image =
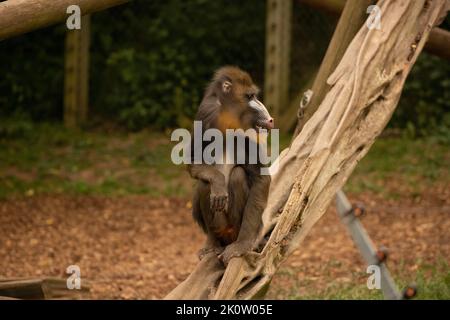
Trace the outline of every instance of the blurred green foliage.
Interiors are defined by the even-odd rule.
[[[413,137],[417,136],[430,135],[436,136],[444,142],[450,144],[450,64],[449,62],[430,55],[424,52],[419,58],[406,81],[400,104],[395,113],[392,124],[405,128],[408,135]]]
[[[221,0],[159,1],[145,1],[141,0],[93,15],[92,23],[90,86],[91,108],[98,115],[123,122],[129,129],[140,129],[149,125],[161,128],[175,126],[192,117],[200,101],[202,92],[214,69],[225,64],[235,64],[249,70],[260,80],[263,73],[264,63],[265,2],[258,0],[249,0],[242,2]],[[5,73],[0,79],[0,111],[3,116],[19,112],[28,114],[36,120],[61,118],[64,58],[64,28],[60,27],[37,31],[17,38],[8,40],[0,44],[0,69]]]
[[[160,127],[175,126],[183,122],[183,118],[190,119],[199,103],[201,98],[202,91],[215,68],[225,64],[235,64],[261,74],[264,63],[264,22],[265,6],[263,1],[255,0],[241,2],[196,0],[186,1],[172,0],[167,2],[155,1],[136,1],[124,8],[116,8],[114,12],[103,12],[95,17],[93,52],[98,51],[104,53],[94,55],[94,66],[99,72],[93,74],[92,82],[100,84],[97,93],[93,94],[94,104],[107,113],[116,116],[130,128],[138,129],[150,124]]]
[[[412,138],[419,136],[432,136],[438,139],[438,142],[445,144],[450,144],[450,61],[433,56],[423,51],[417,60],[410,73],[406,81],[399,104],[390,122],[389,126],[404,129],[405,134]],[[440,27],[450,31],[450,17],[447,17]]]
[[[163,128],[188,125],[200,101],[202,92],[214,69],[225,64],[239,65],[250,72],[258,84],[263,85],[265,40],[265,1],[257,0],[236,1],[218,0],[161,1],[135,0],[128,4],[95,14],[92,20],[90,82],[90,105],[91,115],[121,123],[131,130],[137,130],[148,126]],[[0,42],[0,117],[30,118],[36,121],[62,119],[64,56],[64,24]],[[450,77],[450,63],[423,53],[406,84],[400,106],[389,126],[405,128],[410,136],[438,133],[445,141],[450,140]],[[321,14],[316,11],[295,6],[294,10],[304,10],[294,14],[292,72],[303,76],[290,76],[293,81],[291,93],[296,92],[313,72],[312,66],[318,66],[330,37],[335,19]],[[301,45],[296,34],[297,30],[308,30],[309,41],[301,37]],[[449,26],[448,18],[445,24]]]

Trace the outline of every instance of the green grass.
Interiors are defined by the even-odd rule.
[[[414,299],[424,300],[429,299],[450,300],[450,269],[448,264],[443,260],[435,265],[421,265],[416,272],[412,274],[402,272],[393,275],[398,288],[401,290],[410,284],[414,284],[417,288],[417,294]],[[368,275],[364,273],[354,276],[358,279],[357,283],[336,283],[330,278],[328,286],[324,289],[313,292],[301,293],[312,288],[308,280],[299,281],[290,289],[289,299],[322,300],[348,300],[361,299],[365,300],[384,299],[381,290],[374,289],[368,290],[366,283]]]
[[[11,134],[0,136],[0,197],[46,193],[121,195],[134,194],[165,195],[169,196],[185,194],[189,188],[189,178],[183,166],[176,166],[169,160],[172,146],[169,135],[147,131],[136,133],[104,133],[96,131],[86,131],[68,130],[59,125],[43,124],[34,126],[16,135]]]
[[[418,139],[405,136],[378,138],[367,154],[356,167],[345,187],[346,192],[357,193],[368,191],[379,194],[387,198],[397,198],[404,195],[411,196],[419,195],[424,189],[437,182],[450,182],[450,146],[441,141],[449,141],[430,137]],[[289,146],[291,136],[280,134],[280,150]]]
[[[170,133],[162,133],[145,130],[137,133],[115,132],[102,132],[98,130],[79,131],[66,129],[58,124],[33,124],[29,122],[0,123],[0,197],[27,195],[43,193],[93,194],[114,195],[141,194],[173,196],[187,195],[191,189],[191,181],[184,167],[174,165],[170,159],[171,148]],[[367,155],[358,166],[346,186],[347,190],[354,193],[365,191],[380,193],[387,197],[396,197],[403,193],[419,194],[423,188],[439,180],[449,181],[449,172],[450,154],[448,146],[442,145],[432,140],[416,140],[404,138],[384,138],[377,141]],[[280,150],[289,144],[290,137],[283,134],[280,138]],[[387,182],[395,187],[390,188],[386,187]]]
[[[427,187],[439,181],[447,183],[450,179],[450,150],[448,145],[441,144],[432,138],[414,139],[402,137],[381,138],[376,141],[367,155],[360,161],[344,189],[353,193],[368,191],[379,193],[388,198],[395,198],[405,195],[410,195],[414,196],[419,194]]]

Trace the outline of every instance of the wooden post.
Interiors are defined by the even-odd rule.
[[[88,90],[89,76],[89,54],[90,32],[90,14],[82,17],[80,30],[69,30],[66,35],[65,52],[65,72],[64,95],[64,123],[66,127],[77,127],[86,121],[88,110],[88,98],[89,94]]]
[[[289,99],[289,80],[290,58],[291,38],[292,0],[267,0],[266,37],[265,81],[264,92],[264,102],[271,112],[276,122],[279,117],[281,108],[285,107]]]
[[[345,51],[356,34],[364,23],[367,18],[366,8],[373,3],[373,0],[355,0],[351,1],[347,1],[344,8],[326,53],[313,84],[312,90],[313,94],[310,102],[305,111],[304,117],[299,120],[293,136],[293,140],[297,136],[303,126],[316,110],[328,91],[330,87],[327,83],[327,79],[340,61]]]

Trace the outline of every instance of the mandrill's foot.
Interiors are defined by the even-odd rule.
[[[242,242],[234,242],[227,246],[223,252],[219,255],[219,259],[223,262],[226,267],[232,258],[241,256],[250,251],[251,251],[252,247],[252,242],[250,241],[244,241]]]
[[[207,247],[200,249],[197,254],[200,261],[201,260],[206,256],[211,253],[213,253],[218,256],[219,255],[224,251],[224,247]]]

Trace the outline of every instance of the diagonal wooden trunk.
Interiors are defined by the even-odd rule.
[[[272,179],[268,205],[263,214],[264,225],[259,242],[259,250],[248,254],[244,257],[232,259],[226,270],[214,255],[210,255],[200,262],[188,278],[167,295],[166,299],[240,299],[263,298],[273,276],[280,265],[299,245],[326,210],[337,191],[343,186],[358,162],[368,151],[391,117],[399,100],[405,80],[424,45],[432,28],[446,12],[446,0],[382,0],[377,3],[381,10],[381,30],[370,29],[364,24],[349,46],[336,69],[327,80],[330,89],[318,109],[306,124],[289,149],[283,151],[279,158],[279,169]]]
[[[66,20],[68,16],[66,11],[69,6],[74,5],[78,5],[81,10],[81,14],[85,15],[96,12],[128,2],[129,0],[16,0],[12,1],[0,1],[0,41],[9,38],[16,36]]]

